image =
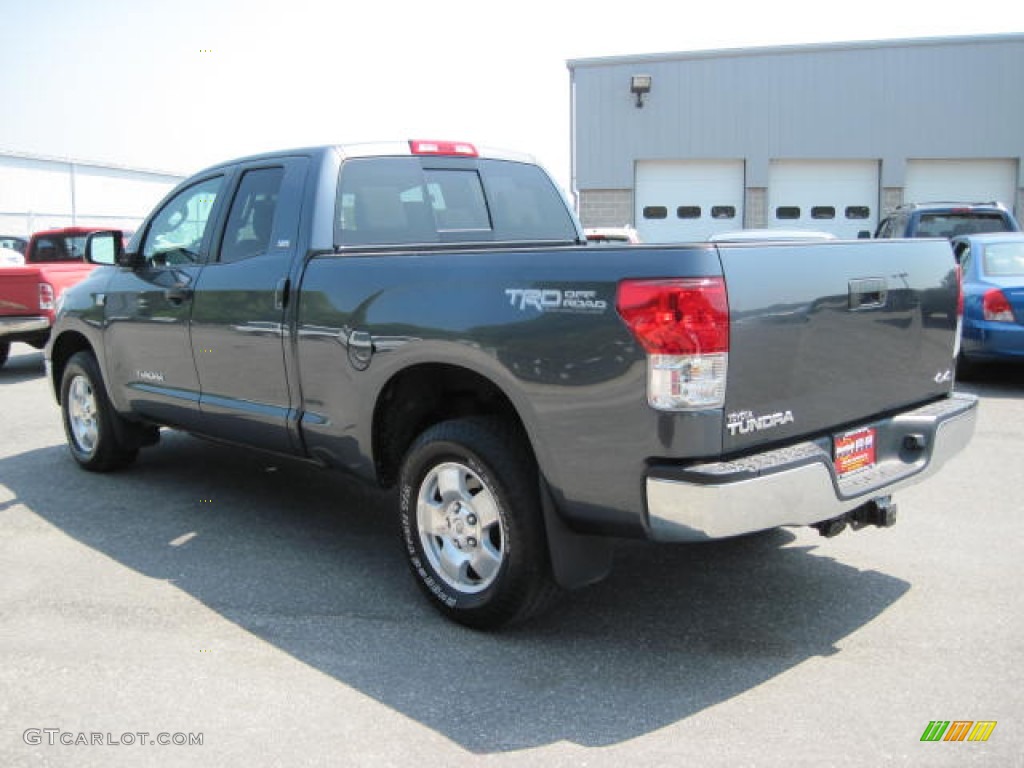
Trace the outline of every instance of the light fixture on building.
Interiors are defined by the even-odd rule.
[[[643,108],[643,96],[651,91],[652,77],[647,74],[640,74],[631,76],[630,88],[630,92],[636,95],[636,108]]]

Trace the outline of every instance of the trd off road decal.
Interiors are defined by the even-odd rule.
[[[604,313],[608,307],[608,302],[598,297],[597,292],[592,290],[563,289],[531,289],[509,288],[504,290],[511,306],[521,311],[532,309],[544,313],[562,313],[595,314]]]

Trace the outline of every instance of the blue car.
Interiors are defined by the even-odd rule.
[[[955,256],[961,267],[964,305],[963,312],[963,329],[959,362],[962,372],[969,372],[971,367],[979,363],[1010,360],[1024,361],[1024,233],[990,233],[956,237],[951,241]]]

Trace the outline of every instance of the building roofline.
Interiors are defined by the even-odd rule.
[[[957,36],[890,39],[837,42],[714,49],[646,54],[632,54],[613,56],[569,59],[566,63],[569,70],[614,65],[654,63],[702,59],[752,57],[770,55],[810,53],[909,47],[933,47],[982,44],[992,44],[1012,42],[1024,43],[1024,33],[1001,33]]]
[[[115,163],[58,156],[52,156],[40,154],[0,149],[0,158],[8,158],[32,161],[57,163],[66,165],[122,171],[168,177],[179,181],[187,177],[187,174],[157,169],[136,167]]]

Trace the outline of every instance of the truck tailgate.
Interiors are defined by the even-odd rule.
[[[873,416],[940,396],[951,390],[958,290],[955,263],[949,244],[943,240],[897,240],[765,245],[719,245],[730,305],[730,344],[723,447],[726,454],[795,437],[854,427]]]
[[[0,269],[0,316],[18,316],[38,313],[39,290],[38,286],[40,275],[37,267],[5,267]]]

